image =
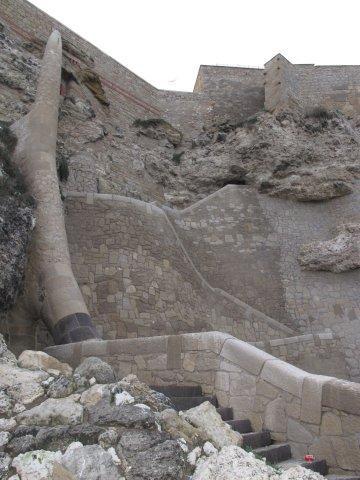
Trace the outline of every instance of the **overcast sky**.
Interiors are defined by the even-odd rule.
[[[360,64],[359,18],[360,10],[360,0],[171,0],[30,0],[36,5],[158,88],[192,91],[199,64],[215,64],[261,66],[279,51],[294,63],[337,64]]]

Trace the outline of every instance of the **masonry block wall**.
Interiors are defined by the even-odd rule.
[[[183,250],[164,212],[156,206],[130,198],[108,195],[78,194],[69,195],[66,203],[68,236],[73,269],[95,324],[102,336],[107,339],[157,335],[165,333],[176,333],[219,329],[250,341],[256,341],[289,336],[294,332],[246,305],[219,294],[210,287],[194,268]]]

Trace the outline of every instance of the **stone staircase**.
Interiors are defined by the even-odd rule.
[[[316,459],[311,462],[307,462],[302,459],[296,459],[292,458],[291,446],[286,443],[274,443],[271,437],[271,432],[267,430],[253,432],[250,420],[244,419],[234,419],[232,408],[219,406],[216,396],[208,395],[203,395],[201,386],[167,385],[169,386],[152,386],[151,388],[164,394],[170,398],[177,411],[186,410],[195,407],[206,401],[214,405],[224,421],[230,425],[232,429],[242,434],[243,440],[243,448],[252,451],[255,455],[265,459],[269,464],[286,469],[294,466],[299,465],[325,476],[329,480],[360,480],[360,476],[336,474],[328,475],[328,466],[325,460],[320,460]]]

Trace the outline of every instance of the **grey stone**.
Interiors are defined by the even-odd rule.
[[[75,369],[75,373],[88,379],[95,378],[98,383],[111,383],[116,380],[114,371],[110,365],[100,359],[96,357],[88,357]]]
[[[76,385],[72,378],[61,376],[51,383],[51,384],[47,391],[47,395],[52,398],[59,398],[66,397],[72,394],[76,389]]]
[[[155,425],[155,416],[151,409],[140,406],[133,405],[125,405],[117,406],[113,404],[111,405],[106,402],[99,402],[98,404],[87,408],[88,420],[91,423],[95,423],[101,425],[114,425],[128,427],[142,427],[146,428]]]
[[[32,435],[25,435],[23,436],[15,437],[8,443],[7,447],[7,451],[14,457],[20,454],[36,449],[36,441],[34,436]]]
[[[91,445],[83,446],[80,444],[75,444],[69,447],[63,456],[61,464],[76,476],[75,477],[79,480],[119,480],[120,474],[121,473],[118,468],[114,463],[110,454],[99,446],[97,445]]]

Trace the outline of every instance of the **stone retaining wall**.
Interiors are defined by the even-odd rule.
[[[291,330],[234,297],[210,286],[194,266],[191,259],[182,245],[164,211],[157,206],[127,197],[99,194],[71,193],[66,198],[66,224],[73,269],[95,324],[103,338],[109,339],[214,330],[220,330],[249,341],[259,341],[271,338],[287,337],[295,333]]]
[[[303,335],[286,338],[253,343],[252,344],[258,348],[265,351],[273,356],[312,373],[331,375],[338,378],[349,379],[349,374],[346,368],[344,349],[340,338],[331,332]]]
[[[360,473],[360,447],[358,433],[360,429],[360,385],[331,377],[311,374],[297,368],[229,335],[217,332],[135,339],[100,341],[91,341],[47,348],[47,353],[75,366],[84,358],[94,355],[103,359],[114,367],[119,378],[133,372],[142,380],[152,385],[176,384],[201,385],[205,393],[216,394],[221,405],[233,407],[235,418],[250,418],[254,429],[269,428],[275,441],[290,442],[294,457],[302,457],[308,452],[319,458],[325,458],[333,471],[355,472]]]

